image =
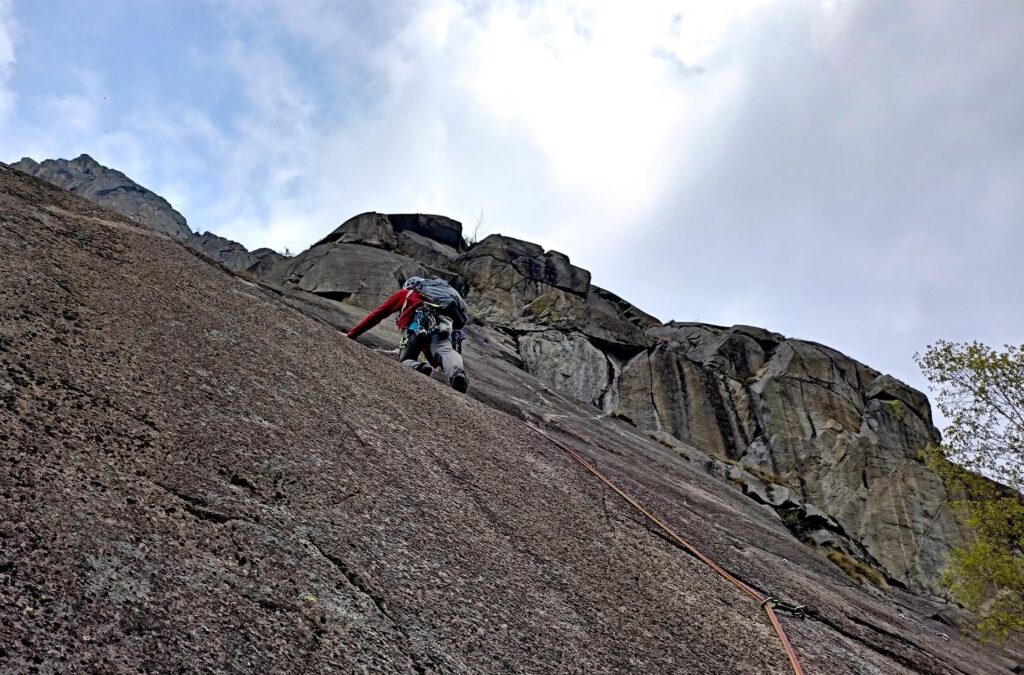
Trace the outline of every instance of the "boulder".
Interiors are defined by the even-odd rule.
[[[648,329],[646,334],[656,340],[664,343],[672,350],[684,355],[691,360],[712,368],[735,380],[745,381],[760,370],[766,359],[765,353],[757,340],[743,333],[704,324],[673,322],[663,326],[655,326]]]
[[[187,246],[208,257],[219,262],[232,271],[239,272],[248,269],[258,262],[258,258],[247,251],[245,247],[237,242],[221,237],[210,232],[206,232],[201,235],[195,234],[184,242]]]
[[[251,254],[255,262],[246,270],[252,275],[259,279],[271,279],[279,276],[274,271],[279,267],[283,267],[282,263],[284,263],[290,259],[271,249],[267,248],[261,248],[253,251]]]
[[[546,252],[538,245],[499,235],[491,235],[452,262],[452,266],[463,275],[471,289],[466,297],[475,315],[483,320],[521,332],[551,328],[561,331],[582,333],[594,346],[624,361],[641,351],[649,341],[643,330],[658,324],[657,320],[607,291],[591,286],[589,272],[572,265],[566,255],[556,252]]]
[[[826,513],[814,505],[809,503],[805,503],[800,508],[800,517],[805,526],[811,526],[836,530],[840,529],[839,525]]]
[[[843,429],[853,432],[859,431],[864,407],[864,401],[854,362],[838,352],[815,344],[790,339],[777,348],[756,383],[751,386],[751,392],[755,395],[760,424],[767,434],[777,433],[809,439],[816,437],[828,425],[838,425]]]
[[[552,287],[545,287],[544,292],[522,307],[513,324],[520,326],[549,326],[565,331],[578,331],[584,333],[597,345],[610,354],[622,359],[631,357],[646,347],[649,341],[641,329],[618,315],[614,307],[598,296],[589,293],[583,297]],[[501,314],[493,315],[495,320],[502,321]],[[527,286],[532,282],[526,281]]]
[[[447,217],[427,214],[383,214],[375,212],[366,212],[350,218],[313,246],[328,243],[355,243],[390,250],[397,249],[401,235],[413,235],[405,237],[405,247],[415,246],[429,250],[434,254],[442,252],[451,254],[443,257],[450,260],[464,249],[461,223]]]
[[[737,466],[729,466],[726,477],[731,481],[738,484],[742,490],[744,494],[763,504],[772,505],[772,497],[769,496],[769,491],[765,483],[752,474]]]
[[[625,320],[641,330],[645,330],[662,325],[658,319],[611,292],[591,284],[587,300],[593,305],[601,304],[607,308],[606,313],[614,317],[618,320]]]
[[[738,324],[731,327],[729,331],[737,334],[744,335],[756,341],[765,353],[769,353],[786,339],[783,335],[769,331],[767,329],[751,326]]]
[[[388,218],[396,233],[403,232],[409,232],[420,235],[455,250],[460,252],[466,249],[465,242],[462,236],[462,224],[458,221],[444,216],[428,214],[389,214]]]
[[[357,215],[347,220],[329,234],[314,245],[314,247],[330,243],[343,243],[360,244],[389,250],[393,250],[397,244],[395,232],[387,216],[379,213],[370,212]]]
[[[388,251],[363,245],[343,243],[326,243],[314,247],[290,260],[280,273],[283,283],[311,293],[367,309],[374,309],[399,289],[408,276],[430,276],[430,271],[418,261]]]
[[[656,319],[610,293],[592,285],[585,298],[586,310],[579,329],[601,344],[604,349],[623,359],[630,358],[646,347],[651,343],[644,330],[653,326],[660,325]]]
[[[590,273],[571,264],[568,257],[558,252],[545,253],[541,247],[535,244],[500,235],[490,235],[461,256],[459,260],[464,267],[474,268],[476,261],[482,258],[490,258],[503,265],[511,266],[522,278],[580,295],[587,292],[590,282]]]
[[[397,244],[395,248],[398,253],[417,260],[436,268],[445,269],[451,269],[453,262],[458,255],[458,251],[454,248],[412,231],[401,231],[396,236]]]
[[[930,426],[932,422],[931,408],[927,398],[923,393],[913,389],[887,374],[878,376],[866,387],[865,394],[866,398],[890,401],[897,401],[906,406],[923,421]],[[899,410],[900,406],[894,406],[894,410]]]
[[[837,548],[840,544],[840,539],[836,533],[826,529],[818,529],[804,533],[804,539],[814,545],[825,548]]]

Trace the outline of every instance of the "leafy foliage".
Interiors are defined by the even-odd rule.
[[[1024,491],[1024,347],[1007,346],[1005,352],[998,352],[978,342],[964,344],[940,341],[915,358],[925,375],[933,383],[937,407],[951,422],[944,432],[947,458],[969,469],[990,477],[1020,492]]]
[[[964,344],[940,341],[915,358],[932,384],[938,408],[950,421],[943,446],[927,450],[927,462],[936,470],[954,497],[952,505],[975,537],[969,544],[953,551],[943,582],[953,595],[978,617],[977,630],[980,637],[993,641],[1004,640],[1012,634],[1024,634],[1024,458],[1024,347],[1007,346],[1003,353],[976,342]]]

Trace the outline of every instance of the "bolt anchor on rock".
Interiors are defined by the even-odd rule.
[[[786,612],[799,619],[804,619],[808,614],[808,609],[806,605],[800,604],[792,604],[781,601],[771,596],[767,596],[759,605],[763,608],[768,605],[777,610]]]

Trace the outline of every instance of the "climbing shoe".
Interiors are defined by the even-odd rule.
[[[425,375],[429,376],[432,374],[433,370],[432,366],[427,363],[423,362],[418,362],[414,368],[419,372]]]
[[[452,387],[461,393],[466,393],[469,385],[468,380],[464,372],[458,372],[453,375],[450,381]]]

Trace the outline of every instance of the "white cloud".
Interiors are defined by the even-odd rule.
[[[260,187],[270,199],[263,227],[279,238],[296,226],[288,245],[298,249],[321,233],[312,231],[360,209],[442,211],[468,220],[484,205],[490,226],[530,236],[544,235],[546,243],[570,250],[581,224],[596,236],[608,236],[686,178],[675,159],[682,153],[697,157],[736,96],[743,77],[723,53],[727,38],[765,2],[726,2],[716,13],[695,1],[634,4],[583,2],[494,3],[486,8],[459,2],[420,2],[400,16],[387,15],[394,24],[378,41],[365,34],[359,38],[365,49],[354,63],[350,45],[329,36],[352,35],[352,16],[337,12],[333,3],[260,3],[259,11],[276,10],[290,29],[340,73],[363,67],[373,103],[360,115],[344,114],[317,124],[307,102],[319,99],[299,74],[284,73],[284,56],[268,41],[229,48],[230,61],[246,83],[252,110],[242,126],[241,147],[259,148],[274,172],[302,178],[297,195],[289,195],[269,178]],[[235,164],[255,166],[249,152]],[[268,108],[278,100],[285,116]]]
[[[64,134],[73,135],[90,133],[99,127],[103,115],[102,106],[102,81],[98,73],[90,70],[71,66],[69,70],[76,85],[74,89],[61,94],[47,97],[43,102],[43,114],[61,128]]]
[[[937,337],[1024,341],[1021,313],[1008,297],[1024,280],[1009,251],[1020,250],[1024,219],[1024,98],[1017,83],[1023,62],[1024,5],[832,0],[817,2],[650,0],[646,2],[418,0],[399,2],[311,0],[217,0],[225,38],[221,50],[189,50],[187,62],[230,72],[242,99],[223,111],[161,100],[128,112],[106,129],[106,115],[77,114],[36,127],[36,137],[18,147],[81,147],[175,201],[194,227],[240,240],[247,245],[301,250],[349,216],[364,210],[439,212],[472,223],[483,206],[486,230],[526,238],[568,253],[603,285],[663,318],[750,323],[825,342],[913,381],[912,352]],[[94,101],[84,79],[53,104],[86,111]],[[0,68],[5,32],[0,21]]]
[[[593,271],[596,280],[664,318],[753,323],[829,343],[914,381],[911,353],[939,336],[1024,337],[1024,327],[999,307],[999,284],[1014,277],[998,249],[1020,235],[1023,158],[1019,150],[1021,98],[991,85],[1022,55],[1011,35],[1017,23],[957,8],[878,2],[680,2],[619,3],[498,0],[485,6],[437,0],[409,4],[387,14],[386,31],[356,33],[362,52],[331,34],[353,35],[355,17],[318,2],[261,5],[279,13],[288,29],[333,67],[337,86],[366,82],[364,108],[323,116],[309,110],[309,101],[322,101],[303,78],[261,64],[261,59],[285,57],[266,44],[249,45],[261,55],[237,61],[245,75],[288,93],[296,114],[289,125],[255,99],[239,144],[262,149],[274,168],[259,184],[268,208],[249,212],[232,233],[250,244],[301,249],[341,220],[362,210],[440,212],[472,222],[482,204],[486,229],[520,236],[566,252]],[[944,303],[957,307],[958,327],[941,310]],[[253,193],[240,182],[237,194]]]

